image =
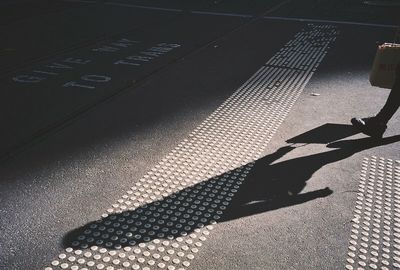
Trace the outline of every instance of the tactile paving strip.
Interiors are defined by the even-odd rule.
[[[57,269],[141,269],[145,270],[156,269],[180,270],[187,268],[232,199],[257,159],[261,158],[262,153],[270,139],[284,119],[325,55],[332,42],[336,39],[337,31],[334,26],[309,24],[289,42],[199,126],[182,142],[139,181],[98,220],[76,230],[72,235],[70,245],[46,270]]]
[[[380,158],[373,156],[370,158],[364,158],[362,165],[362,169],[358,191],[354,217],[352,221],[352,226],[347,256],[346,269],[380,269],[384,270],[393,269],[400,269],[400,161],[395,161],[390,159]]]

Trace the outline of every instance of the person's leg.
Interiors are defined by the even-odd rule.
[[[360,118],[352,118],[351,122],[357,129],[363,133],[372,137],[382,137],[387,127],[387,124],[391,118],[397,111],[400,105],[400,63],[396,69],[396,73],[395,82],[385,104],[378,114],[374,117]]]
[[[376,121],[382,123],[387,124],[392,117],[396,112],[398,109],[400,105],[400,64],[397,69],[397,71],[395,83],[390,93],[384,106],[376,116],[374,117]]]

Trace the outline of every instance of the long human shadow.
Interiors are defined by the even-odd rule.
[[[347,125],[327,124],[286,141],[294,144],[284,146],[272,154],[264,157],[257,161],[251,173],[223,217],[224,221],[230,220],[242,217],[303,203],[318,198],[328,196],[334,192],[328,187],[304,193],[301,193],[307,182],[313,174],[325,165],[345,159],[359,152],[375,147],[389,144],[400,141],[400,135],[385,138],[379,140],[367,137],[353,140],[345,140],[335,141],[341,137],[347,137],[357,133],[352,126]],[[333,150],[287,160],[276,163],[272,163],[296,148],[295,143],[318,143],[327,144],[327,148],[335,148]]]
[[[313,199],[330,195],[332,191],[328,188],[301,194],[302,190],[313,173],[325,165],[348,157],[362,150],[399,141],[400,136],[394,136],[377,141],[369,138],[354,140],[341,141],[327,145],[338,149],[275,163],[274,162],[297,147],[293,145],[287,145],[257,161],[250,171],[251,166],[246,165],[186,188],[157,201],[124,211],[111,214],[104,218],[89,223],[68,233],[63,240],[63,246],[70,247],[88,248],[93,245],[116,249],[128,246],[133,246],[156,239],[173,239],[190,234],[197,228],[201,228],[216,221],[225,221],[279,208],[306,202]],[[325,125],[313,130],[304,136],[311,141],[312,135],[316,135],[319,143],[342,138],[356,133],[350,126],[338,125],[328,126],[337,132],[335,138],[323,138],[324,131],[327,126]],[[298,143],[305,140],[298,138],[289,142]],[[326,132],[327,136],[332,136],[332,132]]]

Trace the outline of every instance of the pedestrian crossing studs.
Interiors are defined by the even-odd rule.
[[[351,263],[351,259],[357,256],[359,260],[357,263],[362,267],[368,267],[372,269],[388,269],[397,268],[398,264],[395,259],[396,250],[392,248],[397,239],[395,235],[397,229],[395,220],[400,205],[392,199],[394,192],[393,192],[391,175],[395,169],[393,166],[393,160],[374,157],[368,158],[364,158],[361,165],[362,171],[360,175],[359,191],[357,198],[352,228],[360,229],[361,238],[353,238],[355,231],[352,230],[350,237],[354,239],[350,241],[349,249],[351,249],[355,252],[348,253],[348,256],[346,268],[355,267],[355,262]],[[359,245],[359,248],[354,248]]]
[[[85,226],[66,250],[67,254],[80,249],[82,253],[73,255],[73,264],[81,262],[91,269],[153,269],[183,270],[190,266],[192,261],[214,229],[257,160],[263,156],[264,149],[294,104],[326,54],[328,47],[336,40],[337,30],[335,26],[310,24],[298,34],[236,91],[153,168],[140,179],[97,220]],[[63,254],[52,267],[69,264],[71,256]],[[361,235],[358,228],[355,240]],[[362,218],[364,209],[359,209]]]

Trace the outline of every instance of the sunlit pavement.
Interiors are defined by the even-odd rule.
[[[382,140],[372,140],[354,130],[349,124],[350,117],[374,115],[381,107],[390,91],[369,86],[368,75],[378,42],[393,40],[396,22],[396,6],[365,5],[354,1],[346,4],[314,2],[258,1],[246,6],[240,2],[210,1],[43,1],[34,5],[31,1],[3,2],[1,35],[7,38],[0,48],[1,114],[2,131],[0,145],[1,165],[0,210],[0,269],[339,269],[394,269],[400,267],[400,238],[399,205],[400,189],[399,113],[392,119]]]

